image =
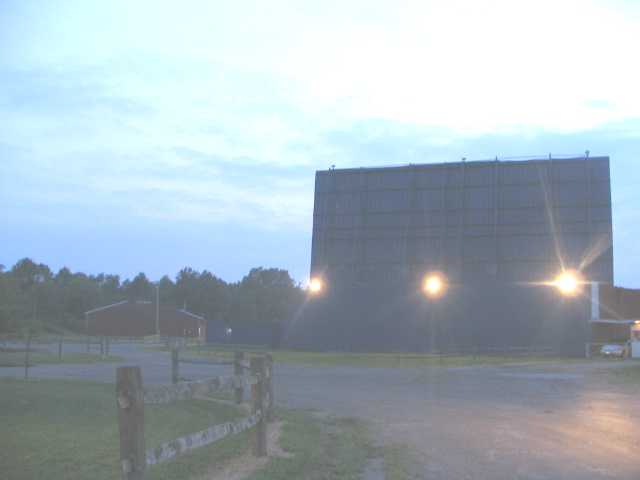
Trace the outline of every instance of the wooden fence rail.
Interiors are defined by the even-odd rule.
[[[238,365],[242,368],[247,370],[250,368],[249,361],[241,359],[232,359],[225,357],[198,357],[190,356],[192,357],[179,356],[178,363],[196,364],[219,365]]]
[[[242,364],[244,361],[244,352],[236,351],[234,354],[234,375],[239,376],[243,374],[244,370]],[[244,390],[242,385],[239,384],[234,387],[234,399],[236,403],[240,404],[243,400]]]
[[[156,385],[144,388],[144,404],[168,404],[184,400],[189,400],[199,396],[203,396],[218,392],[229,391],[235,388],[243,388],[251,385],[257,382],[256,378],[245,376],[219,376],[204,380],[184,382],[180,382],[170,385]]]
[[[217,359],[213,358],[211,359],[207,358],[189,357],[181,357],[179,360],[180,363],[195,364],[220,365],[234,365],[234,360],[225,359]]]
[[[118,367],[116,375],[116,394],[118,409],[118,421],[120,436],[120,456],[123,480],[144,480],[146,467],[170,460],[187,452],[221,440],[226,437],[256,427],[252,437],[253,451],[256,456],[264,456],[267,452],[267,442],[266,425],[268,420],[273,418],[272,358],[268,355],[251,358],[251,362],[245,362],[243,352],[236,352],[233,376],[221,376],[203,380],[187,382],[178,382],[174,384],[144,387],[140,367]],[[251,386],[252,397],[251,415],[236,421],[210,426],[200,431],[180,437],[151,449],[145,449],[144,432],[144,404],[168,404],[224,391],[234,391],[236,403],[242,403],[243,391],[246,386]],[[250,374],[245,367],[250,365]]]
[[[189,451],[214,443],[223,439],[230,435],[236,434],[253,427],[260,421],[260,414],[255,414],[237,421],[224,423],[210,427],[202,431],[197,432],[180,437],[172,441],[164,443],[155,448],[147,450],[146,455],[146,465],[151,466],[174,458]]]
[[[266,364],[264,357],[254,357],[250,359],[250,372],[258,378],[258,382],[252,385],[252,414],[259,415],[259,419],[256,425],[256,431],[254,437],[254,443],[253,447],[254,455],[259,457],[267,455],[267,447],[266,443],[267,439],[266,424],[265,400]]]

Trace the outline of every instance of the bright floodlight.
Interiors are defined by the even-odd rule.
[[[309,282],[308,286],[309,290],[312,294],[317,294],[321,292],[323,288],[323,284],[321,280],[318,278],[312,278]]]
[[[423,284],[423,290],[426,295],[432,298],[437,297],[442,294],[445,288],[445,283],[442,277],[438,275],[434,274],[430,274],[425,277]]]
[[[557,276],[553,283],[563,295],[572,296],[578,292],[580,281],[578,276],[575,272],[566,271]]]

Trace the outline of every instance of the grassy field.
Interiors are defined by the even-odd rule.
[[[440,366],[449,367],[479,365],[497,365],[528,362],[537,363],[556,361],[570,362],[583,361],[579,359],[547,356],[497,355],[445,355],[402,353],[354,353],[327,352],[273,351],[274,362],[312,366],[347,366],[400,368],[429,366]],[[204,348],[189,347],[181,355],[186,356],[202,356],[229,360],[233,358],[233,352],[225,347]]]
[[[113,385],[72,381],[0,379],[0,466],[3,478],[18,480],[36,479],[59,480],[91,479],[100,480],[120,478],[118,466],[118,430]],[[291,458],[272,458],[266,467],[252,475],[252,480],[281,480],[294,478],[338,480],[356,480],[371,450],[366,429],[362,423],[349,419],[331,419],[300,411],[279,411],[278,416],[285,421],[280,443],[283,449],[293,454]],[[147,448],[208,426],[244,416],[244,412],[236,407],[203,400],[195,400],[167,406],[145,406],[145,436]],[[202,478],[215,465],[221,465],[235,457],[249,452],[249,432],[244,432],[169,462],[149,468],[147,478],[157,480]]]
[[[416,480],[423,477],[416,474],[417,467],[408,447],[404,445],[392,444],[381,448],[381,455],[384,461],[385,480]]]
[[[443,355],[384,353],[352,353],[323,353],[301,352],[284,352],[274,352],[274,360],[283,363],[295,363],[308,365],[331,366],[341,365],[365,367],[380,367],[401,368],[427,366],[446,366],[444,367],[475,365],[484,365],[529,362],[546,362],[559,359],[550,357],[482,355]]]
[[[30,366],[42,364],[80,364],[109,362],[116,362],[124,360],[120,357],[116,356],[108,356],[104,358],[97,354],[76,352],[64,353],[61,359],[56,354],[48,352],[32,352],[29,358]],[[25,356],[25,352],[12,352],[0,351],[0,367],[5,367],[24,366]]]
[[[87,382],[41,380],[23,381],[3,378],[0,382],[0,462],[4,478],[20,480],[45,478],[49,480],[75,479],[110,480],[119,477],[117,413],[115,403],[114,386]],[[173,439],[178,436],[200,430],[204,427],[241,417],[243,413],[237,408],[204,400],[196,400],[167,406],[145,406],[145,435],[148,448]],[[205,448],[171,462],[152,467],[148,478],[155,479],[186,478],[206,471],[211,462],[220,461],[248,448],[247,432]]]

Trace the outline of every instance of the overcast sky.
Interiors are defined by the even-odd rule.
[[[314,172],[334,164],[339,167],[438,162],[513,156],[582,153],[611,155],[614,232],[615,278],[618,285],[640,287],[640,96],[640,2],[540,1],[349,2],[246,1],[50,1],[0,0],[0,263],[9,266],[24,255],[58,268],[65,265],[74,270],[117,273],[127,277],[143,270],[153,279],[187,265],[208,270],[229,281],[241,278],[253,265],[287,267],[297,280],[305,281],[309,269]]]

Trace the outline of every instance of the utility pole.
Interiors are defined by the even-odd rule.
[[[159,283],[156,283],[156,316],[155,321],[156,331],[156,335],[160,336],[159,321]]]

